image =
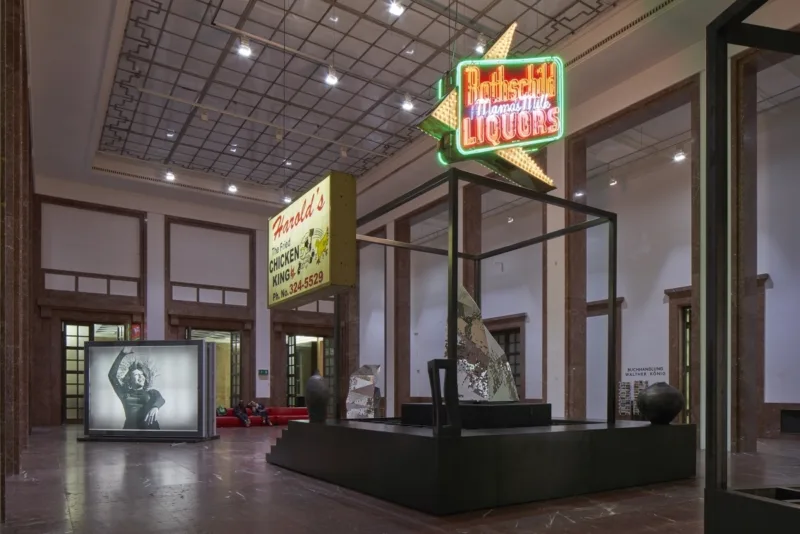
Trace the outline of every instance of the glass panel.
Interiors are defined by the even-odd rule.
[[[76,360],[77,358],[77,350],[73,349],[67,349],[66,352],[66,359],[71,360]]]
[[[78,335],[89,338],[87,337],[91,334],[89,334],[89,326],[84,326],[82,325],[78,327]]]
[[[73,347],[77,346],[77,337],[69,336],[67,336],[66,341],[66,346],[69,347]]]
[[[66,404],[67,408],[77,408],[78,403],[78,399],[74,397],[70,397],[66,399]]]
[[[77,386],[75,385],[67,385],[66,388],[66,394],[69,395],[76,395],[77,393]]]
[[[68,360],[66,362],[66,370],[69,371],[76,371],[77,369],[77,362]]]
[[[82,360],[77,363],[78,369],[78,371],[84,371],[84,363]]]
[[[66,412],[66,416],[68,420],[73,420],[77,419],[77,410],[75,409],[67,409]]]
[[[75,374],[67,374],[66,377],[66,383],[69,384],[77,384],[77,375]]]
[[[84,387],[83,385],[79,385],[78,388],[78,393],[79,395],[83,395],[84,393]]]
[[[66,332],[67,336],[73,336],[77,335],[77,330],[78,330],[76,325],[67,325],[66,328]]]
[[[81,375],[77,375],[78,380],[78,384],[83,384],[84,380],[84,375],[80,374]]]

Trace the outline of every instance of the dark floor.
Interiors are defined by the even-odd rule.
[[[566,534],[641,533],[702,533],[702,480],[698,480],[494,510],[446,518],[434,518],[270,466],[263,457],[281,430],[272,428],[221,429],[221,440],[206,443],[174,445],[76,442],[78,427],[36,429],[23,459],[23,473],[7,482],[9,522],[0,529],[3,533],[137,533],[311,534],[542,533]],[[800,441],[764,441],[758,455],[737,455],[730,461],[734,485],[800,484]]]

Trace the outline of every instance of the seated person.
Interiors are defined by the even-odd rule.
[[[242,400],[234,408],[234,415],[241,420],[243,424],[247,427],[251,425],[247,412],[247,408]]]
[[[265,406],[261,404],[254,400],[252,400],[248,405],[254,415],[261,416],[264,425],[273,426],[268,416],[268,412]]]

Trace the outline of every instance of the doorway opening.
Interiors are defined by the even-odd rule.
[[[187,339],[194,340],[202,340],[215,345],[215,406],[234,407],[241,401],[241,375],[242,371],[241,350],[241,331],[222,331],[187,328]]]
[[[62,321],[62,352],[64,365],[63,369],[62,392],[62,423],[82,423],[84,418],[84,344],[88,341],[120,341],[130,339],[130,325],[116,324],[97,324],[80,322]]]
[[[680,309],[681,332],[680,347],[680,367],[681,371],[680,380],[680,390],[684,397],[685,401],[685,407],[681,417],[683,423],[689,424],[692,418],[691,403],[693,393],[691,390],[691,371],[692,353],[691,349],[692,343],[692,311],[691,306],[685,306]]]
[[[287,407],[305,407],[305,387],[308,380],[315,371],[319,371],[320,375],[324,378],[333,396],[336,381],[335,378],[335,366],[333,344],[332,338],[325,337],[298,335],[286,335],[287,363]],[[333,416],[335,407],[329,402],[329,416]]]

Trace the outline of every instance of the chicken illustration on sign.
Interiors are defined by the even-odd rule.
[[[517,184],[537,191],[546,192],[555,188],[554,183],[536,163],[527,151],[559,139],[564,135],[564,66],[562,60],[555,56],[507,59],[517,24],[513,23],[481,58],[461,61],[439,84],[440,103],[420,124],[419,128],[439,141],[437,158],[442,164],[449,164],[467,160],[474,160]]]

